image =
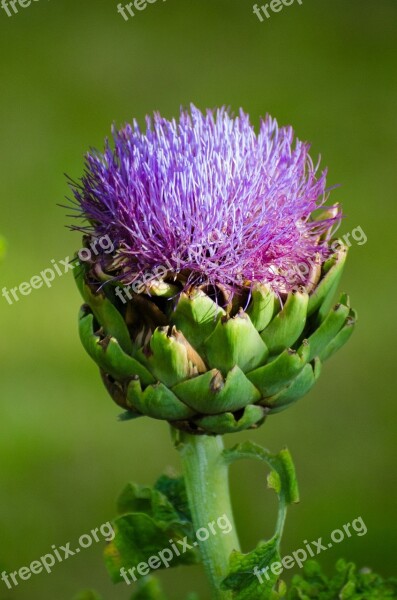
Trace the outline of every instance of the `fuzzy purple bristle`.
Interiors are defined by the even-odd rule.
[[[164,119],[158,114],[146,119],[146,130],[142,131],[136,121],[119,130],[113,129],[114,145],[107,143],[103,153],[92,151],[86,156],[86,170],[80,184],[72,186],[80,215],[89,221],[89,226],[74,228],[99,236],[109,236],[117,248],[117,256],[123,257],[128,268],[124,276],[125,283],[131,283],[159,266],[167,266],[172,273],[182,271],[190,274],[189,282],[219,284],[232,288],[258,281],[268,283],[277,291],[285,291],[306,283],[305,276],[297,266],[312,261],[315,255],[323,261],[329,253],[325,233],[340,222],[341,214],[315,221],[310,216],[326,202],[326,170],[316,176],[318,169],[309,157],[309,145],[295,139],[292,127],[279,127],[271,116],[261,121],[258,135],[243,110],[236,118],[224,108],[203,113],[192,105],[189,111],[181,111],[179,121]]]

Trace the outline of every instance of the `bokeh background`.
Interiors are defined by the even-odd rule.
[[[119,124],[157,109],[169,118],[192,101],[202,108],[224,104],[249,111],[255,124],[267,111],[284,124],[293,124],[300,138],[312,141],[312,155],[322,154],[323,164],[329,166],[329,184],[342,184],[331,196],[344,205],[343,234],[360,225],[367,235],[367,244],[352,246],[342,286],[350,292],[360,323],[350,343],[324,367],[323,375],[312,393],[289,410],[269,419],[259,431],[227,437],[227,445],[250,438],[276,451],[287,444],[294,457],[300,482],[301,504],[290,509],[283,546],[284,555],[360,516],[369,528],[366,536],[349,538],[320,557],[329,570],[339,556],[373,567],[385,576],[395,574],[396,540],[396,324],[395,294],[397,89],[396,70],[397,47],[396,38],[397,5],[395,0],[303,0],[261,23],[252,13],[252,0],[160,0],[126,23],[116,11],[116,0],[39,0],[10,18],[0,9],[0,55],[1,71],[0,120],[1,141],[0,184],[1,199],[0,231],[8,240],[8,254],[0,267],[1,286],[14,287],[80,248],[79,235],[66,230],[66,211],[58,206],[68,193],[63,173],[80,177],[84,152],[91,146],[101,147],[113,121]],[[118,410],[104,391],[93,362],[85,355],[78,338],[75,320],[80,301],[70,273],[56,278],[51,289],[40,288],[11,306],[0,296],[0,566],[10,572],[29,564],[55,546],[62,545],[110,519],[115,513],[115,499],[128,479],[150,485],[165,468],[179,468],[166,425],[148,420],[119,424]],[[125,600],[131,592],[125,585],[112,586],[102,563],[103,543],[95,545],[56,567],[51,575],[36,575],[10,592],[0,580],[0,600],[69,600],[82,588],[96,588],[107,600]],[[232,482],[234,504],[244,550],[252,549],[258,538],[272,534],[277,501],[266,488],[263,466],[244,462],[233,469]],[[200,567],[169,570],[161,576],[172,600],[181,600],[189,589],[196,589],[204,600],[209,596]]]

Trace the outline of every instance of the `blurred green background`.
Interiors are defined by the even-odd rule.
[[[39,0],[10,18],[0,9],[0,56],[1,68],[0,125],[2,150],[0,166],[1,217],[0,234],[7,236],[8,253],[0,268],[1,286],[14,287],[80,248],[79,234],[67,231],[65,210],[57,206],[68,192],[63,173],[80,177],[83,154],[89,146],[101,147],[112,122],[119,124],[157,109],[170,118],[192,100],[201,108],[226,104],[237,110],[242,105],[255,122],[268,111],[283,124],[293,124],[300,138],[312,141],[313,157],[320,153],[329,169],[329,184],[343,184],[331,196],[342,203],[346,215],[342,233],[361,225],[368,238],[366,245],[352,245],[342,287],[348,290],[361,319],[351,342],[324,367],[322,378],[310,395],[287,411],[269,419],[259,431],[227,437],[227,445],[250,438],[276,451],[287,444],[294,456],[300,483],[301,503],[290,510],[283,547],[284,555],[301,546],[304,539],[315,540],[361,515],[369,530],[366,536],[349,538],[320,557],[329,569],[340,555],[388,575],[395,574],[396,540],[396,451],[395,320],[396,160],[397,120],[396,37],[397,5],[395,0],[304,0],[302,6],[296,3],[262,23],[253,15],[251,0],[160,0],[127,22],[116,12],[116,0]],[[116,422],[119,411],[104,391],[93,362],[85,354],[77,337],[76,318],[80,300],[69,272],[11,306],[0,296],[0,567],[13,571],[85,533],[114,516],[116,496],[129,479],[149,484],[167,467],[178,469],[178,458],[171,445],[167,428],[161,421]],[[9,592],[0,580],[0,600],[68,600],[81,588],[94,587],[109,600],[125,600],[131,591],[125,585],[112,586],[102,564],[102,543],[58,565],[51,575],[38,574]],[[251,549],[259,537],[272,533],[277,501],[265,488],[265,472],[260,465],[244,463],[233,468],[232,481],[234,504],[244,549]],[[199,567],[165,571],[162,577],[172,600],[180,600],[194,587],[207,600],[206,582]]]

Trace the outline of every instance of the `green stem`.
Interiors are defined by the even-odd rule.
[[[180,453],[182,462],[187,493],[194,526],[196,532],[201,528],[206,528],[210,534],[208,539],[199,543],[203,564],[212,589],[213,600],[227,600],[231,599],[231,592],[220,590],[220,583],[228,572],[229,558],[232,551],[240,549],[232,512],[229,489],[228,470],[227,462],[222,458],[222,452],[224,448],[221,436],[192,435],[179,432],[176,435],[176,446]],[[224,516],[230,521],[231,531],[225,535],[220,529],[217,524],[218,519]],[[211,523],[214,533],[211,532]]]

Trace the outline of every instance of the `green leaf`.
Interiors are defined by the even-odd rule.
[[[309,317],[311,315],[317,310],[328,311],[332,304],[332,299],[337,288],[345,265],[347,254],[347,248],[340,241],[341,248],[332,256],[327,260],[323,266],[323,276],[316,288],[310,296],[307,311]]]
[[[321,362],[319,358],[315,358],[313,363],[307,364],[293,382],[288,387],[272,397],[267,398],[263,404],[267,406],[270,410],[270,414],[274,414],[281,411],[294,402],[306,395],[314,385],[318,378],[321,372]]]
[[[268,347],[270,354],[277,354],[290,347],[294,344],[303,331],[306,321],[308,301],[308,295],[305,291],[290,292],[283,308],[273,319],[260,335]]]
[[[80,311],[79,320],[79,332],[81,341],[86,351],[97,364],[101,368],[115,379],[129,379],[137,375],[145,386],[154,382],[155,380],[151,373],[134,358],[128,355],[120,346],[118,340],[113,337],[107,337],[103,339],[94,332],[94,317],[89,308],[85,304]]]
[[[176,396],[199,413],[206,414],[215,414],[242,409],[249,404],[253,404],[259,400],[261,396],[257,389],[247,378],[239,367],[235,366],[230,370],[225,379],[219,370],[213,369],[202,375],[198,376],[176,385],[172,389]]]
[[[274,454],[257,444],[248,441],[237,445],[230,449],[224,450],[223,456],[227,463],[231,463],[241,459],[255,459],[266,463],[270,466],[272,470],[268,478],[269,487],[273,488],[276,492],[281,500],[287,504],[295,503],[299,501],[299,495],[295,469],[290,453],[286,448],[281,450],[278,454]]]
[[[340,299],[320,325],[308,339],[310,350],[309,361],[321,354],[327,346],[339,332],[345,324],[350,312],[349,299],[344,293]]]
[[[275,490],[279,499],[279,513],[274,536],[269,541],[261,542],[253,551],[246,554],[235,552],[230,556],[230,567],[228,575],[223,581],[222,588],[233,591],[233,600],[267,600],[279,598],[279,594],[273,589],[279,576],[272,571],[272,564],[280,562],[279,544],[284,524],[287,504],[300,501],[294,465],[288,449],[284,449],[277,454],[272,454],[266,449],[252,442],[245,442],[223,452],[222,456],[228,464],[240,459],[255,459],[266,463],[271,467],[271,471],[267,479],[268,487]]]
[[[145,513],[154,519],[158,524],[167,526],[167,524],[178,520],[179,516],[166,496],[159,491],[149,486],[141,486],[136,484],[130,483],[124,489],[119,497],[117,505],[118,513],[121,515],[132,513]],[[190,521],[187,517],[186,522]]]
[[[85,266],[79,263],[73,271],[77,286],[84,300],[90,307],[97,321],[103,328],[106,335],[116,338],[122,349],[128,354],[132,354],[133,350],[133,346],[128,329],[123,317],[102,290],[94,292],[85,280]]]
[[[166,496],[169,501],[178,515],[181,521],[192,523],[192,519],[189,506],[184,478],[183,476],[179,477],[170,477],[162,474],[156,482],[154,488]]]
[[[126,571],[126,575],[131,582],[141,578],[152,570],[185,564],[196,564],[199,560],[198,550],[193,545],[193,527],[187,503],[183,480],[172,480],[164,476],[152,487],[128,484],[121,494],[118,503],[118,510],[121,515],[114,520],[113,525],[115,536],[105,549],[105,562],[113,582],[125,581],[119,571],[123,567]],[[178,541],[185,539],[192,547],[184,551]],[[154,557],[158,558],[152,562],[157,566],[150,567],[149,560]],[[141,566],[140,572],[136,569],[140,563],[145,563],[147,567]],[[166,550],[166,556],[161,557],[161,552]],[[175,548],[171,547],[174,542]]]
[[[162,475],[156,482],[153,488],[148,486],[142,486],[131,483],[127,484],[119,497],[117,505],[119,515],[131,512],[143,512],[151,516],[160,522],[172,522],[179,519],[181,522],[189,524],[189,534],[192,521],[190,510],[188,503],[186,489],[183,477],[170,477],[166,475]]]
[[[250,371],[263,364],[268,355],[268,350],[264,342],[252,323],[248,315],[241,310],[237,315],[229,319],[225,317],[220,320],[210,337],[205,342],[204,349],[209,367],[218,369],[225,375],[236,365],[244,372]]]
[[[233,552],[230,559],[230,568],[229,573],[222,583],[222,589],[233,591],[233,600],[268,600],[271,596],[272,590],[278,578],[270,569],[271,565],[280,561],[280,556],[278,548],[279,542],[278,538],[276,536],[267,542],[260,543],[255,550],[247,554],[237,552]]]
[[[339,560],[336,565],[336,572],[330,579],[326,576],[317,562],[312,560],[305,562],[302,574],[293,577],[290,589],[287,595],[287,600],[382,600],[395,599],[397,595],[397,578],[384,579],[367,568],[358,572],[353,563],[349,563],[343,560]]]
[[[143,362],[156,378],[166,385],[170,387],[180,381],[186,379],[189,375],[189,367],[186,349],[184,345],[176,341],[174,337],[168,335],[168,327],[157,328],[150,339],[150,353],[148,357],[141,351],[138,352],[139,359]]]
[[[336,336],[323,348],[319,354],[319,358],[323,361],[327,360],[347,342],[352,334],[357,320],[357,315],[356,311],[352,309],[349,314],[348,318],[346,320],[345,324]]]
[[[160,279],[154,279],[145,283],[145,288],[144,292],[150,296],[160,297],[167,298],[171,298],[175,296],[179,293],[180,289],[179,287],[175,285]]]
[[[146,352],[141,349],[136,353],[136,357],[141,361],[156,378],[167,386],[170,387],[192,376],[206,371],[206,367],[201,358],[189,343],[181,332],[177,331],[174,326],[170,332],[168,327],[157,327],[150,339],[150,351]]]
[[[188,294],[183,292],[181,293],[175,310],[171,316],[171,321],[183,334],[196,350],[199,349],[204,340],[210,335],[215,328],[221,316],[226,315],[225,311],[202,291],[196,290]]]
[[[258,284],[254,284],[252,291],[252,295],[250,303],[246,312],[250,318],[252,323],[257,330],[259,332],[263,331],[273,317],[278,305],[278,299],[272,290],[264,285]]]
[[[206,432],[209,432],[215,434],[223,434],[241,431],[255,426],[263,421],[266,415],[266,411],[263,407],[256,405],[247,405],[243,411],[242,414],[229,412],[217,415],[212,415],[196,419],[195,422],[198,426],[204,428]]]
[[[259,389],[263,397],[271,396],[279,392],[283,389],[296,378],[306,365],[310,352],[310,346],[305,340],[297,351],[290,349],[285,350],[273,360],[265,365],[247,374],[248,379]]]
[[[194,411],[189,407],[178,399],[176,395],[167,387],[162,382],[147,386],[143,391],[139,379],[134,379],[128,384],[127,393],[127,402],[132,409],[148,416],[159,419],[165,419],[171,421],[186,419],[194,415]]]

